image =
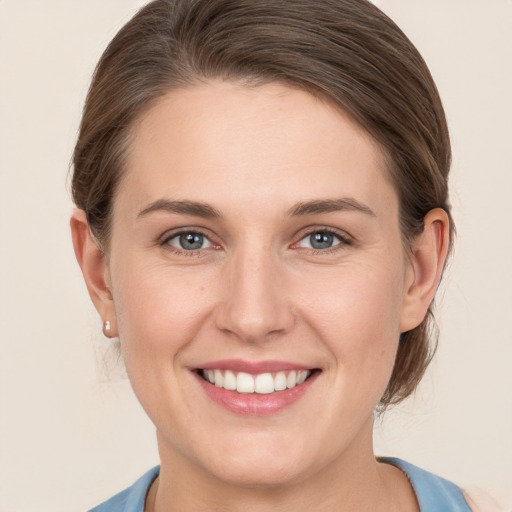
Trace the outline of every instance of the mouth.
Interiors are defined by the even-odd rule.
[[[220,368],[218,369],[200,369],[196,370],[198,374],[202,379],[218,388],[222,388],[229,391],[234,391],[241,394],[270,394],[295,388],[303,383],[320,370],[316,369],[304,370],[292,370],[273,372],[268,372],[253,374],[241,371],[239,372]]]
[[[253,362],[240,359],[236,360],[232,359],[208,363],[191,369],[206,396],[214,402],[231,412],[241,415],[258,416],[265,416],[277,413],[295,403],[311,389],[318,377],[323,371],[318,368],[313,368],[298,364],[281,361],[267,361]]]

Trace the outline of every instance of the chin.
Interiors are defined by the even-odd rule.
[[[296,484],[315,472],[315,462],[318,463],[320,458],[317,450],[311,451],[298,440],[284,439],[280,436],[271,439],[267,436],[253,435],[254,441],[244,442],[240,439],[227,448],[219,450],[210,454],[204,465],[209,474],[230,485],[249,488],[276,488]]]
[[[266,488],[270,489],[283,487],[292,485],[301,481],[305,476],[298,465],[291,466],[289,459],[281,459],[273,458],[263,461],[246,460],[242,463],[230,461],[228,465],[217,466],[211,469],[213,475],[218,479],[223,481],[229,485],[245,488]]]

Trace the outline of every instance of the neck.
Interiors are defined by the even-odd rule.
[[[324,466],[318,471],[274,486],[231,482],[219,479],[175,450],[158,435],[158,443],[162,463],[159,477],[150,490],[146,501],[145,512],[171,512],[197,510],[212,512],[288,512],[313,511],[317,512],[366,511],[419,511],[413,491],[406,477],[397,468],[376,462],[373,452],[370,427],[364,443],[357,443],[341,457]]]

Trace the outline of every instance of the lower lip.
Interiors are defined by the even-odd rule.
[[[202,388],[209,398],[226,409],[237,414],[249,416],[263,416],[275,414],[299,400],[309,389],[318,376],[319,372],[314,372],[305,382],[292,388],[267,394],[249,393],[240,393],[222,388],[214,385],[206,381],[196,373],[196,376]]]

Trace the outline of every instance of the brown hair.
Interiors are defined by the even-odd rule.
[[[76,205],[85,211],[91,231],[104,249],[108,248],[112,201],[122,173],[134,121],[160,97],[172,89],[214,78],[242,81],[249,85],[272,82],[282,82],[321,95],[348,112],[379,144],[386,158],[390,175],[399,197],[401,230],[406,243],[423,231],[424,216],[433,208],[442,208],[450,215],[447,181],[451,157],[449,137],[445,116],[437,90],[426,64],[413,45],[398,27],[369,1],[360,0],[155,0],[144,7],[121,29],[106,49],[96,68],[85,105],[73,162],[72,194]],[[430,333],[433,318],[430,307],[427,317],[417,328],[402,334],[392,376],[381,402],[381,407],[401,401],[414,391],[432,357],[437,340]]]

